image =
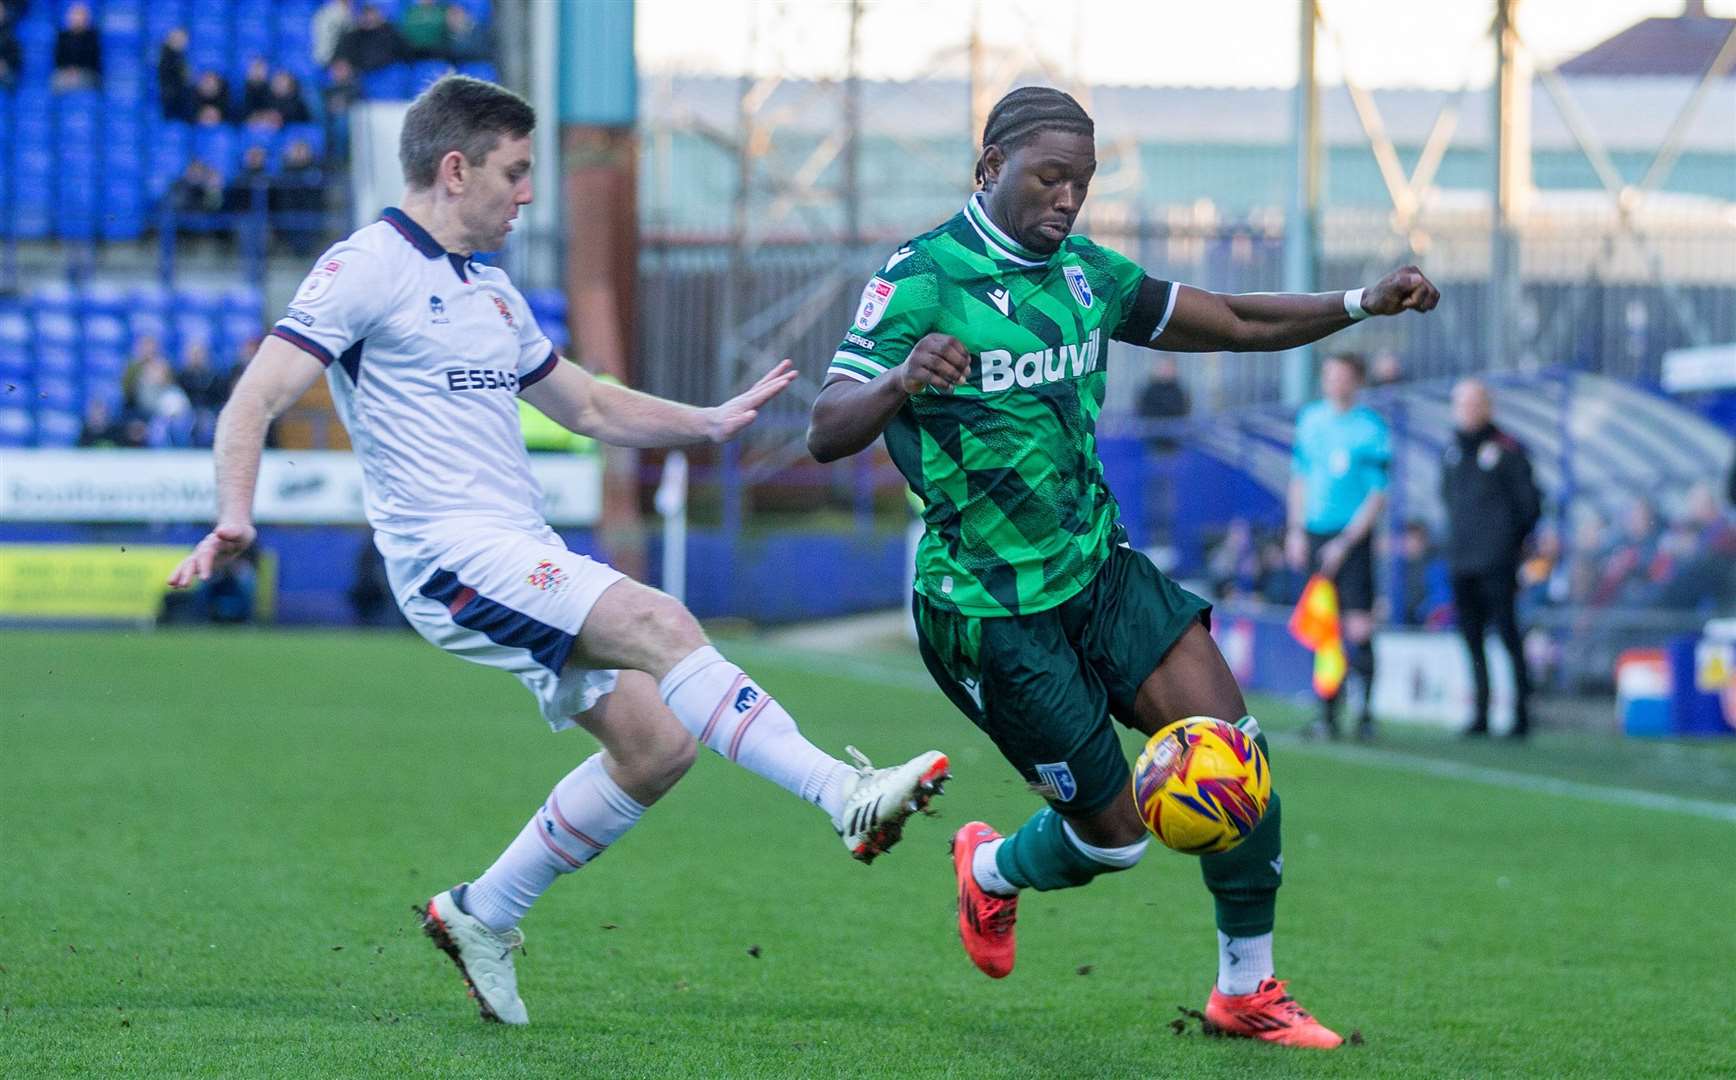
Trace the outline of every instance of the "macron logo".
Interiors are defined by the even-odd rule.
[[[888,272],[900,263],[914,254],[913,248],[907,246],[899,249],[892,254],[884,265],[882,272]]]
[[[1008,290],[1003,288],[989,290],[988,297],[1003,314],[1010,317],[1010,299]]]

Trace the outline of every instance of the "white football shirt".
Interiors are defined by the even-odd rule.
[[[325,365],[334,403],[362,466],[367,517],[388,560],[429,562],[456,539],[482,527],[541,533],[547,529],[540,508],[543,495],[531,471],[520,428],[516,395],[552,372],[559,358],[506,273],[449,252],[401,210],[389,207],[379,221],[358,230],[322,255],[271,332],[308,352]]]

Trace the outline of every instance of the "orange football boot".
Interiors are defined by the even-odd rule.
[[[960,828],[951,840],[951,848],[958,890],[959,932],[967,953],[974,964],[990,978],[1003,978],[1013,970],[1016,947],[1014,931],[1018,897],[1000,897],[988,893],[976,882],[972,868],[974,853],[982,843],[1000,838],[1001,834],[985,823],[973,820]]]
[[[1205,1011],[1206,1020],[1227,1034],[1257,1039],[1282,1045],[1321,1049],[1336,1048],[1344,1041],[1339,1035],[1321,1024],[1286,992],[1286,982],[1268,978],[1253,993],[1242,995],[1225,995],[1214,986]]]

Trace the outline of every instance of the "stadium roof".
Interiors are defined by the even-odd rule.
[[[1706,71],[1728,37],[1736,30],[1736,19],[1706,16],[1703,0],[1687,0],[1682,16],[1646,18],[1558,66],[1563,75],[1609,77],[1654,76],[1699,77]],[[1724,78],[1736,78],[1736,66],[1726,72]]]

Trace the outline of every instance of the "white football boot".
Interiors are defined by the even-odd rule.
[[[483,1020],[515,1025],[528,1024],[527,1011],[517,992],[512,950],[523,946],[523,934],[516,928],[498,934],[461,909],[450,889],[433,897],[425,908],[414,908],[421,917],[424,932],[456,964],[480,1010]]]
[[[926,752],[899,766],[877,769],[852,745],[845,749],[856,763],[856,775],[846,781],[845,800],[841,813],[833,822],[835,829],[854,858],[867,863],[885,852],[900,839],[904,822],[914,813],[925,812],[930,801],[942,793],[942,785],[950,776],[947,756],[937,751]]]

